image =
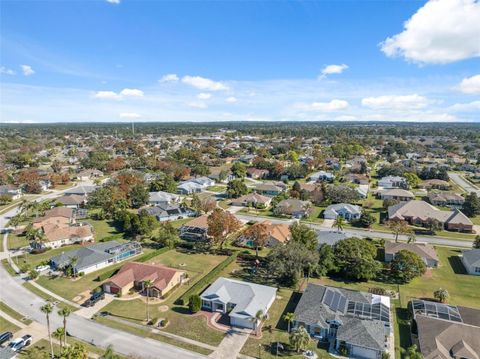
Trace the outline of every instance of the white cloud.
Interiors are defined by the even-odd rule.
[[[126,97],[142,97],[144,96],[144,92],[138,89],[134,89],[124,88],[120,93],[121,96]]]
[[[209,99],[213,96],[209,93],[199,93],[197,96],[198,99],[205,100]]]
[[[113,4],[120,4],[120,0],[106,0],[108,3]]]
[[[202,109],[206,109],[208,107],[206,103],[199,101],[195,102],[191,102],[187,104],[189,106],[187,107]]]
[[[227,90],[230,88],[224,84],[220,82],[217,82],[207,78],[205,78],[198,76],[185,76],[182,78],[182,82],[189,85],[201,90],[218,91],[223,90]]]
[[[430,0],[411,17],[404,25],[404,31],[387,39],[380,44],[382,51],[389,57],[403,56],[406,60],[423,64],[443,64],[480,56],[480,3],[476,0]]]
[[[426,107],[430,102],[426,97],[417,95],[416,93],[411,95],[387,95],[375,97],[369,97],[363,98],[361,102],[363,106],[375,109],[417,109]]]
[[[298,107],[301,109],[308,111],[313,111],[328,112],[337,111],[345,109],[349,106],[349,103],[344,100],[334,99],[329,102],[314,102],[310,104],[300,104]]]
[[[179,81],[179,77],[175,74],[167,74],[163,76],[162,77],[162,78],[158,81],[162,83],[173,82],[177,82]]]
[[[128,97],[142,97],[144,96],[144,92],[138,89],[130,89],[126,88],[118,93],[117,93],[113,91],[100,91],[96,92],[94,96],[95,98],[111,100],[121,100]]]
[[[235,97],[233,96],[229,96],[231,97],[228,97],[225,101],[229,103],[235,103],[239,100]]]
[[[341,65],[336,64],[332,64],[324,67],[321,72],[320,78],[323,78],[327,76],[327,75],[336,74],[340,74],[345,70],[349,68],[349,66],[345,64],[339,64]]]
[[[140,118],[141,116],[140,114],[132,112],[123,112],[119,114],[120,119],[121,118],[132,119]]]
[[[449,107],[449,108],[451,111],[460,112],[473,111],[480,110],[480,101],[472,101],[474,102],[466,103],[457,103]]]
[[[20,66],[24,76],[29,76],[34,74],[35,72],[30,65],[22,65]]]
[[[480,94],[480,74],[479,74],[462,80],[459,86],[460,91],[467,94]],[[480,38],[479,41],[480,43]]]
[[[120,100],[121,98],[122,97],[118,94],[112,91],[99,91],[95,93],[95,98],[103,99],[107,99]]]
[[[7,68],[3,66],[1,67],[0,68],[0,74],[13,75],[15,75],[15,71],[11,69]]]

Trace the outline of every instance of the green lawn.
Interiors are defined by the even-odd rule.
[[[91,224],[94,230],[95,235],[95,239],[97,242],[106,237],[109,237],[114,235],[120,237],[118,238],[123,238],[123,233],[117,230],[113,224],[113,221],[105,220],[95,220],[90,218],[85,220],[87,222]],[[89,213],[90,215],[93,213]]]
[[[213,185],[215,186],[211,186],[207,188],[208,191],[217,192],[222,192],[226,190],[226,186],[218,185]]]
[[[19,321],[23,322],[27,325],[31,323],[32,321],[29,319],[25,319],[24,321],[24,316],[11,308],[6,304],[4,302],[0,302],[0,311],[1,311],[7,314],[13,318]]]
[[[7,238],[8,249],[10,250],[25,247],[29,245],[29,242],[24,235],[19,236],[12,233],[10,233]]]
[[[1,259],[1,264],[5,269],[11,276],[16,276],[17,274],[9,264],[7,259],[3,259],[2,261]]]
[[[0,333],[2,333],[8,331],[14,333],[20,329],[19,327],[3,318],[4,317],[0,317]]]
[[[300,295],[291,291],[292,290],[282,288],[277,293],[278,297],[273,304],[268,313],[269,317],[264,324],[262,330],[262,336],[260,340],[254,336],[250,336],[241,351],[242,354],[248,355],[254,357],[259,357],[267,359],[274,359],[276,352],[276,343],[279,341],[286,351],[280,350],[279,356],[299,359],[305,357],[294,352],[287,351],[289,340],[289,335],[287,331],[287,324],[282,318],[285,313],[294,311],[295,307],[298,302]],[[311,341],[309,349],[314,350],[320,359],[330,359],[334,358],[328,354],[326,350],[316,347],[315,342]]]

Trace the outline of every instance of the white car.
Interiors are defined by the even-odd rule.
[[[24,336],[16,339],[10,342],[8,346],[11,350],[16,352],[29,345],[32,343],[32,338],[30,335],[26,335]]]
[[[50,270],[50,266],[48,265],[41,265],[39,266],[38,266],[34,269],[38,272],[42,272],[45,271]]]

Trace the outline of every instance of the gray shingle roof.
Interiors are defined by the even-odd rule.
[[[471,250],[466,250],[462,252],[463,258],[464,262],[465,261],[473,267],[480,267],[480,249],[473,249]]]

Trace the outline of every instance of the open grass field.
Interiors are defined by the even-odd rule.
[[[18,249],[29,245],[29,242],[25,236],[21,235],[16,235],[12,233],[9,233],[7,239],[7,243],[9,251],[10,250],[14,249]]]
[[[106,237],[115,236],[122,238],[123,236],[122,232],[118,231],[116,227],[114,226],[113,221],[105,220],[95,220],[90,218],[85,220],[87,222],[91,224],[94,230],[95,235],[95,239],[97,242],[101,240]]]
[[[2,317],[0,317],[0,333],[7,332],[7,331],[10,332],[14,333],[20,329],[18,326],[10,322]]]
[[[4,302],[0,302],[0,311],[1,311],[7,314],[13,318],[24,323],[27,325],[31,323],[32,321],[29,319],[25,319],[24,316],[17,312],[11,308],[6,304]]]

